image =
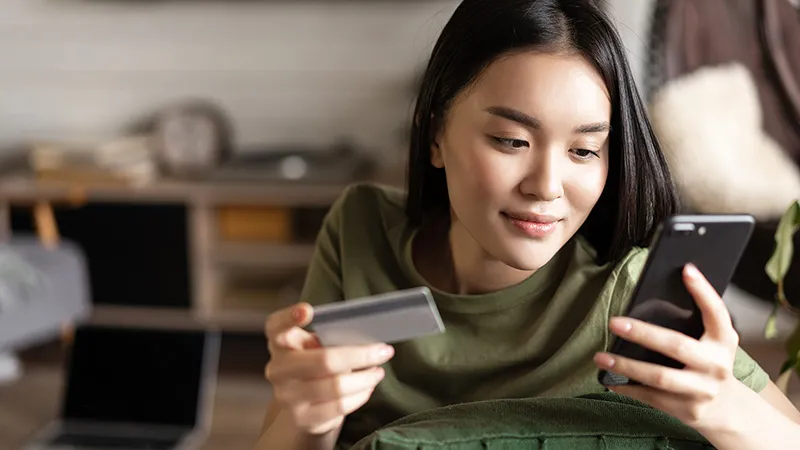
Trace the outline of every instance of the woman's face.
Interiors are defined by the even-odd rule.
[[[498,260],[518,270],[536,270],[545,264],[581,227],[601,195],[607,178],[609,157],[608,141],[611,106],[608,92],[601,76],[587,60],[576,54],[525,52],[510,55],[495,61],[454,102],[432,147],[432,164],[445,170],[451,204],[452,226],[453,245],[471,246],[489,259]]]

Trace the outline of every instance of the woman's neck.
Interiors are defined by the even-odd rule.
[[[427,282],[437,289],[454,294],[480,294],[494,292],[518,284],[532,275],[533,271],[525,271],[514,268],[488,254],[458,221],[439,220],[433,221],[422,229],[414,243],[414,262],[419,272]]]

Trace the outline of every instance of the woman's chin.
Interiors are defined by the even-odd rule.
[[[541,242],[511,243],[507,246],[504,252],[506,256],[503,260],[511,267],[523,271],[534,271],[546,265],[558,251],[562,247],[556,242]]]
[[[506,264],[515,269],[522,271],[535,271],[546,265],[551,260],[555,253],[547,252],[541,252],[535,255],[531,255],[530,253],[520,254],[519,249],[515,249],[506,260]]]

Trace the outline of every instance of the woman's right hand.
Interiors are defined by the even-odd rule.
[[[266,378],[272,384],[274,398],[280,405],[281,411],[287,412],[299,430],[314,435],[324,434],[335,429],[343,423],[345,416],[365,405],[378,383],[384,378],[384,371],[380,366],[392,358],[394,351],[390,345],[378,344],[358,346],[322,347],[315,335],[303,329],[313,319],[313,308],[308,303],[300,303],[273,313],[267,318],[266,333],[270,354],[270,360],[266,367]]]

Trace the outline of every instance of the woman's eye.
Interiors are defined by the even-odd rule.
[[[573,149],[572,152],[577,156],[582,159],[588,159],[594,156],[595,157],[599,157],[599,154],[597,152],[585,149]]]
[[[509,138],[493,137],[494,140],[502,145],[516,149],[527,147],[529,147],[529,143],[526,141],[517,139]]]

